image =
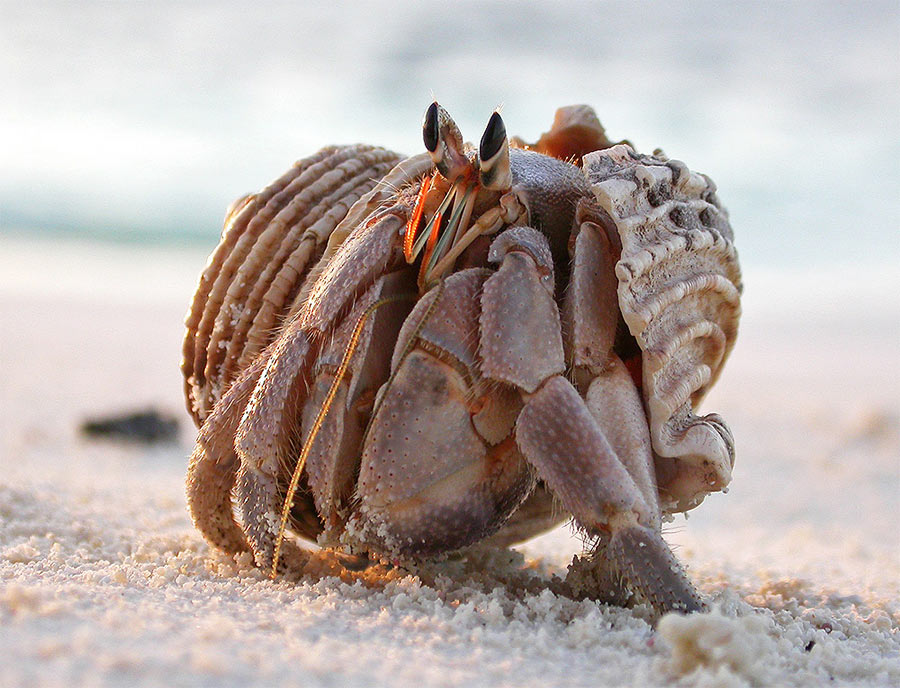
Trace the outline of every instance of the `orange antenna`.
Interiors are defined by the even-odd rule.
[[[309,437],[303,446],[292,475],[288,491],[283,505],[278,534],[276,540],[272,566],[270,577],[274,579],[277,573],[281,550],[286,530],[287,523],[299,483],[299,480],[314,441],[334,400],[339,385],[349,365],[350,360],[358,344],[364,324],[370,315],[378,308],[384,305],[401,300],[416,300],[416,294],[400,294],[382,298],[371,304],[360,317],[352,333],[351,338],[327,395],[309,433]]]

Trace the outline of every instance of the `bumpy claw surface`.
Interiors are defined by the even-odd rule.
[[[518,397],[505,387],[484,381],[478,370],[478,336],[479,294],[490,271],[476,268],[451,274],[440,289],[431,291],[417,303],[399,334],[393,355],[391,385],[385,386],[364,447],[356,495],[360,503],[350,523],[358,538],[377,542],[380,548],[395,555],[432,555],[470,545],[497,530],[534,488],[534,478],[509,436],[519,408]]]

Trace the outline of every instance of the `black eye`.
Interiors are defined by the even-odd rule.
[[[438,128],[439,124],[438,119],[438,106],[437,102],[433,102],[428,108],[425,114],[423,122],[423,138],[426,149],[432,153],[436,152],[438,145],[438,141],[439,133]]]
[[[506,142],[506,132],[504,123],[499,113],[494,112],[489,121],[483,135],[480,143],[479,152],[480,160],[485,161],[490,160],[499,152],[501,147]]]

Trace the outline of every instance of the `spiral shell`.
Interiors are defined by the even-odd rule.
[[[325,246],[344,238],[395,186],[411,178],[405,168],[392,172],[402,155],[370,145],[329,146],[302,160],[264,190],[236,201],[228,211],[221,240],[200,278],[196,293],[187,316],[182,365],[188,409],[199,426],[239,373],[273,339],[284,320],[289,317],[315,264],[330,250]]]
[[[661,495],[672,512],[694,507],[708,492],[722,488],[730,481],[733,458],[733,441],[725,423],[714,414],[699,419],[693,411],[717,378],[735,341],[740,313],[741,276],[727,213],[719,204],[714,183],[704,175],[691,172],[683,163],[657,155],[640,155],[624,144],[584,156],[584,169],[597,202],[615,223],[623,247],[616,267],[619,305],[626,325],[642,351],[643,394],[648,411],[653,449],[659,457],[677,458],[679,465],[667,471],[664,460],[658,462]]]

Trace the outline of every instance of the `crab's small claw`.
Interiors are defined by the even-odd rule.
[[[512,179],[509,158],[509,148],[505,126],[499,112],[494,111],[486,127],[479,146],[480,174],[481,184],[484,188],[503,191],[508,190],[512,184]]]
[[[470,164],[464,153],[464,148],[462,136],[456,124],[445,109],[435,101],[427,108],[423,122],[423,139],[425,146],[438,170],[445,178],[452,182],[463,176],[470,168]]]

